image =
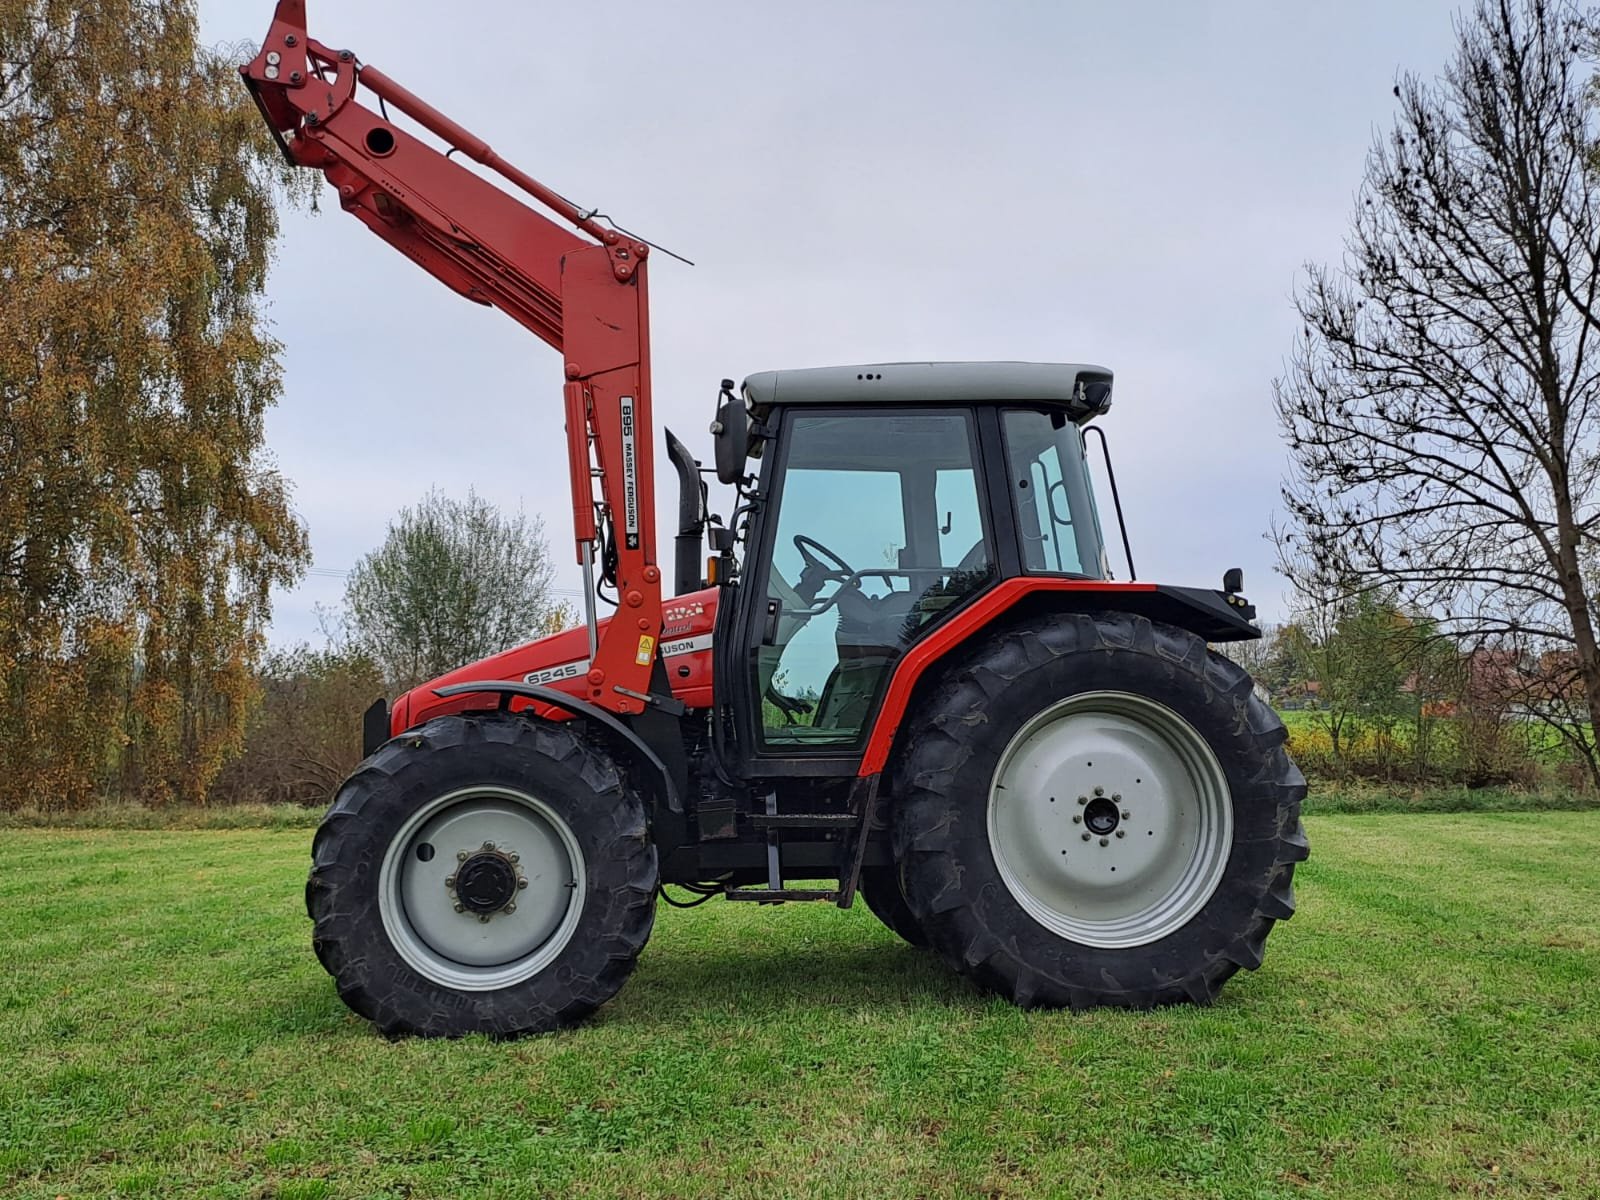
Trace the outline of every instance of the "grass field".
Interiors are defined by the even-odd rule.
[[[589,1027],[523,1043],[386,1043],[345,1012],[311,954],[299,896],[309,835],[303,830],[176,832],[5,830],[0,902],[0,1196],[330,1196],[1261,1197],[1600,1196],[1600,813],[1313,818],[1314,857],[1301,872],[1301,915],[1274,934],[1263,971],[1235,978],[1215,1007],[1144,1014],[1023,1013],[981,997],[858,912],[798,906],[769,911],[718,903],[690,912],[664,911],[638,974]]]

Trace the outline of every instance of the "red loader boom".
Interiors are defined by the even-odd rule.
[[[661,572],[656,559],[646,243],[606,225],[495,153],[486,143],[348,50],[334,50],[307,36],[305,0],[280,0],[263,49],[240,71],[290,162],[321,170],[337,191],[342,208],[435,277],[471,300],[503,311],[565,356],[564,402],[577,557],[585,569],[590,638],[587,698],[595,705],[623,714],[642,711],[662,626]],[[574,233],[454,160],[456,153],[489,168],[578,231]],[[619,615],[599,631],[594,616],[592,585],[596,564],[619,599]],[[445,153],[388,119],[390,105],[449,145]],[[379,102],[377,112],[360,101],[361,86]]]

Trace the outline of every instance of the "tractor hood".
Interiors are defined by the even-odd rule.
[[[396,698],[381,726],[369,716],[365,752],[372,753],[374,737],[381,731],[380,741],[447,713],[496,708],[498,695],[469,693],[444,699],[435,694],[436,689],[466,682],[515,681],[555,688],[580,698],[592,699],[586,677],[589,669],[587,629],[578,627],[533,641],[448,672]],[[719,592],[715,587],[665,600],[660,648],[673,696],[692,708],[708,707],[711,702],[711,645]],[[568,715],[521,697],[512,700],[512,710],[533,709],[556,720]],[[603,630],[611,618],[599,622]]]

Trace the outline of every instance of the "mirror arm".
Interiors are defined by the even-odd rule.
[[[1130,544],[1114,471],[1109,453],[1108,443],[1103,429],[1096,425],[1087,425],[1082,428],[1085,438],[1090,432],[1098,435],[1102,449],[1103,460],[1105,465],[1129,572],[1130,580],[1136,580],[1137,576],[1132,557]]]

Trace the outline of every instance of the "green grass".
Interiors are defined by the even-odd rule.
[[[310,952],[300,896],[308,837],[304,831],[165,832],[5,831],[0,906],[0,1193],[7,1196],[470,1197],[1268,1197],[1597,1196],[1600,1178],[1600,815],[1566,813],[1312,818],[1313,858],[1301,872],[1301,916],[1275,933],[1263,971],[1234,978],[1217,1005],[1149,1013],[1022,1013],[978,994],[858,912],[792,905],[775,911],[717,903],[690,912],[664,911],[637,975],[591,1025],[517,1043],[384,1041],[344,1010]]]
[[[1314,779],[1303,809],[1309,814],[1446,813],[1517,813],[1600,810],[1600,794],[1551,785],[1534,789],[1502,786],[1498,787],[1471,788],[1463,785],[1434,784],[1418,786],[1386,785],[1361,780],[1340,781]]]
[[[285,804],[247,804],[220,806],[171,805],[155,808],[129,803],[106,803],[90,808],[64,811],[32,809],[15,812],[0,812],[0,830],[30,828],[120,830],[174,830],[315,829],[323,816],[324,808]]]
[[[1314,778],[1304,811],[1316,814],[1523,812],[1600,810],[1600,794],[1551,785],[1536,788],[1500,787],[1471,788],[1461,785],[1433,784],[1409,786],[1358,780],[1335,780]],[[134,804],[107,804],[85,810],[0,812],[0,831],[25,829],[137,831],[313,830],[323,817],[324,808],[293,805],[241,805],[206,807],[178,805],[150,808]]]

